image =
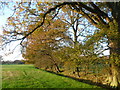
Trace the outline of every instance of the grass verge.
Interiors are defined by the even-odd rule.
[[[100,88],[100,87],[93,85],[91,85],[77,81],[70,78],[60,76],[44,71],[37,69],[35,69],[33,65],[2,65],[2,88]]]

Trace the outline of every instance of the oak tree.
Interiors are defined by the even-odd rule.
[[[79,14],[94,26],[98,29],[95,30],[99,30],[91,37],[94,39],[94,42],[99,41],[103,38],[106,38],[108,42],[108,47],[110,51],[110,57],[109,61],[110,65],[110,72],[107,79],[108,79],[108,83],[112,86],[113,86],[117,87],[120,83],[119,67],[120,65],[120,2],[62,2],[46,3],[42,3],[36,2],[36,4],[32,5],[30,1],[29,3],[17,3],[17,4],[19,7],[14,6],[16,11],[17,10],[18,10],[19,16],[20,18],[17,18],[18,16],[13,17],[9,18],[8,24],[11,25],[9,31],[7,30],[5,30],[6,35],[6,39],[10,35],[12,39],[11,41],[18,40],[22,40],[21,43],[23,46],[23,41],[40,28],[46,23],[49,25],[50,20],[57,19],[54,17],[56,17],[58,13],[64,6],[68,6],[70,9],[68,10],[74,11]],[[36,22],[36,26],[34,26],[34,23],[30,31],[29,29],[28,31],[27,26],[32,25],[33,22]],[[22,38],[14,37],[17,35],[23,35],[23,37]],[[15,29],[14,30],[12,26],[17,29]],[[38,8],[33,8],[36,6]],[[24,30],[22,29],[25,29],[27,30],[26,31]],[[19,25],[23,25],[22,27]],[[22,18],[24,18],[26,19],[22,19]],[[18,27],[17,25],[18,22]],[[20,15],[21,13],[21,17]],[[36,18],[37,16],[37,20]]]

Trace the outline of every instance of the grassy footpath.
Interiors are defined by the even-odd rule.
[[[31,65],[2,65],[2,88],[99,88],[99,87],[82,83],[72,79],[60,76],[37,69],[33,68],[35,67]]]

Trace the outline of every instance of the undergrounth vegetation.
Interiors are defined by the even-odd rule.
[[[58,75],[52,73],[37,69],[35,69],[33,65],[2,65],[2,88],[100,88],[100,87],[93,85],[91,85],[77,81],[70,78],[65,77]]]

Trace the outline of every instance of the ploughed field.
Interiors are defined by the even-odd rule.
[[[93,85],[91,85],[77,81],[70,78],[65,77],[61,76],[51,73],[38,69],[35,69],[33,65],[2,65],[2,88],[100,88],[100,87]]]

